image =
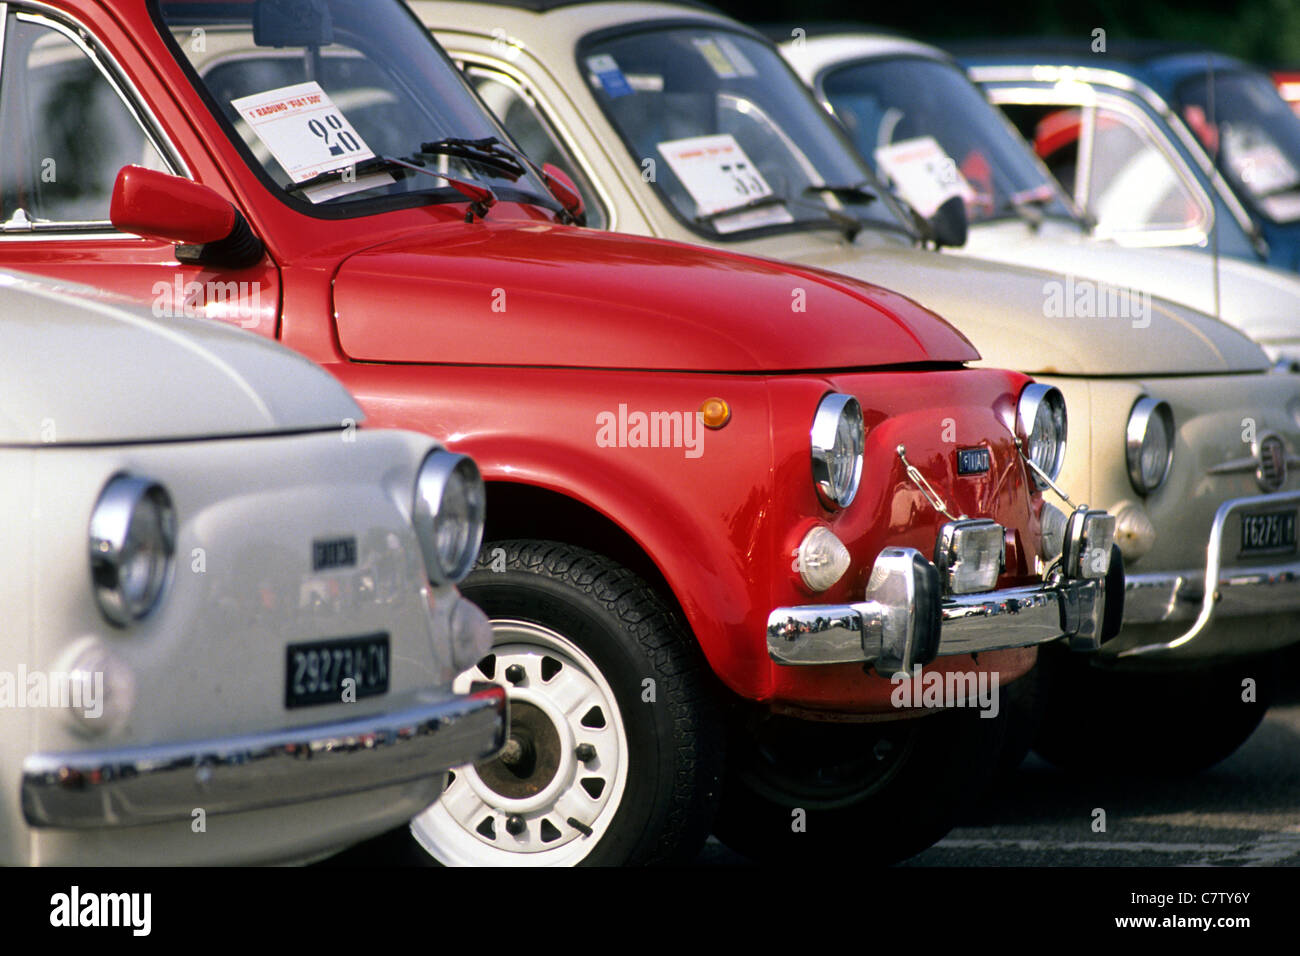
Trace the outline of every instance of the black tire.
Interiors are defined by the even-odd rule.
[[[1170,672],[1109,670],[1090,665],[1087,659],[1051,648],[1040,653],[1044,706],[1033,748],[1040,756],[1061,768],[1082,773],[1148,776],[1178,776],[1202,771],[1231,755],[1248,739],[1266,714],[1273,694],[1273,669],[1268,658],[1256,657],[1205,668]],[[1254,701],[1244,700],[1244,680],[1254,681]]]
[[[906,721],[863,724],[809,722],[781,716],[767,718],[756,726],[734,727],[715,834],[732,849],[759,862],[782,864],[832,862],[879,865],[903,860],[933,845],[953,827],[963,810],[977,803],[990,783],[1006,726],[1006,711],[1002,707],[996,717],[980,717],[977,709],[956,709]],[[796,810],[802,810],[803,832],[796,830]],[[891,763],[887,770],[872,764],[879,759]]]
[[[498,647],[511,647],[500,638],[505,621],[521,622],[560,634],[583,652],[612,692],[626,738],[626,778],[621,797],[584,857],[578,865],[636,865],[685,861],[696,855],[709,833],[720,790],[725,740],[707,665],[683,621],[643,579],[608,558],[581,548],[549,541],[507,540],[485,543],[474,569],[461,586],[462,593],[481,607],[497,627]],[[510,679],[489,669],[480,679],[494,678],[514,693]],[[586,837],[566,832],[564,837],[578,854]],[[524,720],[518,702],[512,701],[512,723]],[[483,769],[484,774],[500,774],[500,767]],[[516,850],[504,840],[503,851]]]

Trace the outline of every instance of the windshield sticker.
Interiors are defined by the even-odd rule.
[[[587,57],[587,67],[595,77],[600,87],[609,97],[614,98],[632,94],[633,90],[613,57],[607,53]]]
[[[692,37],[692,42],[716,75],[721,79],[736,78],[740,73],[712,37]]]
[[[322,173],[345,169],[375,155],[317,82],[307,82],[231,100],[232,104],[294,182],[302,182]]]
[[[876,149],[874,154],[879,170],[890,178],[896,192],[922,216],[928,218],[933,215],[943,203],[955,196],[972,203],[976,197],[974,191],[962,175],[952,158],[947,155],[933,137],[926,136],[901,141]]]
[[[714,220],[713,225],[718,232],[728,232],[761,225],[790,223],[794,221],[788,210],[779,202],[752,209],[746,207],[773,195],[773,190],[730,133],[661,142],[656,146],[696,204],[699,216],[726,216]]]

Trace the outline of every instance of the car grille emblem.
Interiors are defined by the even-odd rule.
[[[356,566],[357,557],[357,542],[354,536],[314,540],[312,544],[312,563],[314,571]]]

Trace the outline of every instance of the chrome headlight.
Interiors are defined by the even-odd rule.
[[[118,475],[110,480],[101,493],[91,516],[89,539],[91,576],[97,602],[105,617],[115,625],[124,626],[147,615],[155,605],[164,588],[170,571],[175,548],[176,520],[170,497],[163,486],[149,479],[130,475]]]
[[[846,508],[855,497],[862,475],[865,438],[865,428],[860,403],[851,396],[833,393],[824,397],[818,406],[810,432],[813,480],[820,499],[828,508]]]
[[[1020,433],[1026,442],[1025,455],[1053,481],[1058,477],[1064,462],[1067,433],[1067,418],[1064,396],[1057,388],[1038,384],[1031,384],[1024,387],[1019,400],[1017,414]],[[1041,479],[1035,476],[1035,482],[1038,487],[1045,487]]]
[[[1126,434],[1126,448],[1129,473],[1132,484],[1139,493],[1146,495],[1158,489],[1165,480],[1171,468],[1174,443],[1174,419],[1169,403],[1144,396],[1136,402],[1130,414]]]
[[[484,528],[485,506],[485,489],[478,469],[472,458],[437,448],[424,459],[416,481],[412,519],[431,583],[438,585],[459,582],[469,573],[480,549]]]

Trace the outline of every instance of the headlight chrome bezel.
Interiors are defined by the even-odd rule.
[[[482,544],[486,506],[485,486],[476,463],[468,456],[437,448],[427,455],[421,464],[416,478],[412,510],[412,523],[422,554],[430,583],[438,586],[459,583],[472,569]],[[464,533],[458,533],[451,553],[445,554],[439,544],[441,523],[455,518],[448,509],[448,493],[453,491],[458,482],[463,491]]]
[[[1125,437],[1126,457],[1130,481],[1136,491],[1143,496],[1148,496],[1161,488],[1172,470],[1176,432],[1172,409],[1166,401],[1143,396],[1134,403],[1127,420]],[[1143,450],[1153,424],[1164,427],[1167,446],[1158,478],[1153,482],[1149,482],[1142,469]]]
[[[833,510],[846,508],[852,503],[860,485],[864,464],[866,428],[860,403],[853,396],[840,393],[829,393],[822,398],[817,408],[810,431],[811,459],[813,482],[819,498],[824,506]],[[838,465],[845,450],[837,448],[841,433],[841,424],[847,424],[850,444],[848,451],[854,458],[850,472],[846,477]]]
[[[161,483],[145,477],[120,472],[108,480],[100,494],[92,511],[88,534],[91,581],[97,604],[106,619],[115,626],[124,628],[148,616],[159,603],[172,575],[176,543],[176,514],[170,495]],[[136,593],[128,593],[128,579],[124,574],[140,547],[138,536],[143,532],[153,539],[144,543],[162,555],[161,561],[154,560],[141,587],[135,589]],[[146,526],[138,523],[145,520],[143,508],[153,509],[152,522]]]
[[[1017,426],[1024,445],[1023,452],[1026,458],[1042,469],[1052,482],[1059,478],[1065,459],[1068,435],[1068,417],[1064,396],[1057,387],[1032,382],[1023,389],[1017,404]],[[1049,415],[1048,421],[1057,427],[1055,454],[1048,461],[1038,461],[1036,434],[1040,416],[1044,409]],[[1047,487],[1047,483],[1031,469],[1035,486],[1040,490]]]

